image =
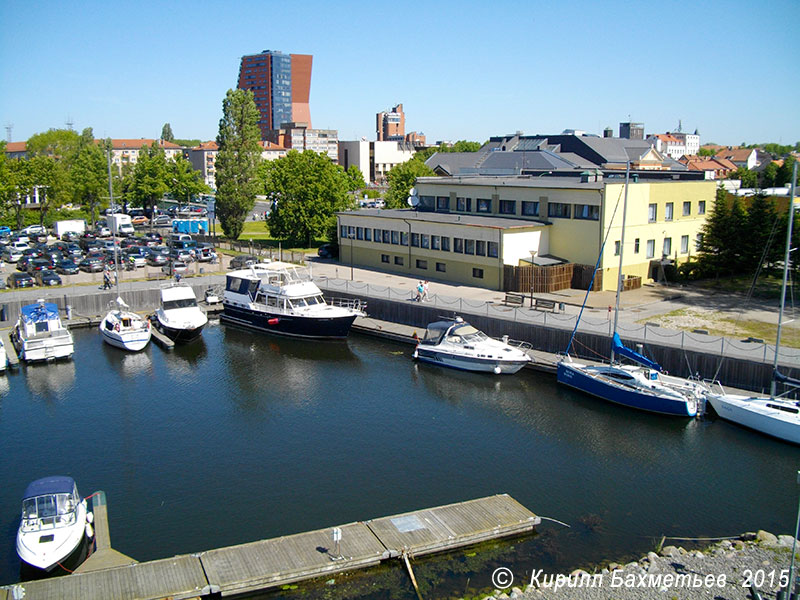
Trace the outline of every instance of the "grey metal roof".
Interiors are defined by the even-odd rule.
[[[605,182],[581,182],[578,171],[575,177],[537,177],[528,175],[503,177],[482,175],[447,177],[422,177],[417,179],[417,184],[450,185],[464,185],[510,187],[541,188],[576,189],[587,189],[602,190]]]
[[[552,224],[547,221],[530,219],[530,220],[511,217],[507,218],[498,216],[484,216],[469,214],[419,211],[411,209],[360,209],[362,210],[340,212],[336,215],[351,217],[377,217],[410,222],[430,222],[447,224],[486,227],[500,229],[527,228]]]

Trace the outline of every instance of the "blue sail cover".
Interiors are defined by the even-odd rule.
[[[774,379],[778,382],[795,387],[800,387],[800,380],[790,377],[781,373],[776,369],[773,374]]]
[[[628,358],[636,362],[660,372],[662,371],[662,367],[657,363],[626,347],[622,343],[618,333],[614,332],[612,340],[612,348],[614,353]]]
[[[37,304],[27,305],[22,307],[21,312],[24,321],[31,323],[35,323],[58,318],[59,314],[58,307],[55,303],[35,303]]]

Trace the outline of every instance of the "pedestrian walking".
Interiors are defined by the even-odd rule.
[[[110,289],[111,285],[110,282],[110,278],[109,274],[107,270],[105,270],[103,274],[103,288],[101,289],[105,290]]]
[[[421,302],[423,295],[424,289],[423,282],[419,281],[416,289],[417,293],[415,299],[417,302]]]
[[[429,289],[429,284],[428,280],[425,280],[423,284],[422,296],[421,301],[429,301],[428,291]]]

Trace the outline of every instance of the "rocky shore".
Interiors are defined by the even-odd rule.
[[[608,567],[592,573],[579,569],[570,574],[555,575],[534,572],[532,579],[523,586],[497,590],[492,598],[509,598],[521,600],[696,600],[742,600],[754,598],[751,588],[757,591],[763,600],[773,600],[788,578],[793,538],[790,534],[777,536],[764,531],[742,535],[736,539],[720,541],[702,550],[689,550],[671,545],[665,546],[658,553],[652,552],[638,561],[622,565],[611,563]],[[794,572],[800,570],[797,558]]]

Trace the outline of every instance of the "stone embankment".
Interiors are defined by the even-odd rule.
[[[611,564],[590,574],[583,570],[577,570],[569,575],[557,575],[534,572],[531,580],[523,586],[497,591],[489,599],[509,598],[523,600],[740,600],[755,598],[774,600],[788,579],[793,539],[791,535],[776,536],[765,531],[743,534],[740,538],[721,541],[702,550],[686,550],[682,547],[664,546],[659,553],[652,552],[638,561],[623,565]],[[795,573],[800,568],[796,558]]]

